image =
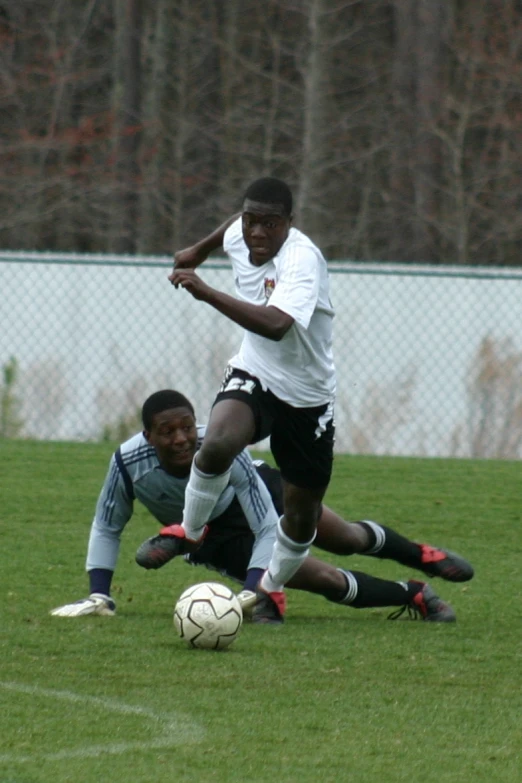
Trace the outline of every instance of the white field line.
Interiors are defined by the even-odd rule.
[[[201,742],[205,733],[203,728],[188,717],[178,712],[170,713],[157,713],[145,707],[130,705],[115,700],[79,694],[74,692],[48,689],[14,682],[0,682],[0,689],[35,697],[60,700],[126,715],[138,716],[149,722],[148,732],[158,734],[146,741],[132,742],[120,742],[81,746],[47,753],[43,749],[35,748],[29,756],[15,753],[0,754],[0,763],[25,763],[31,761],[57,761],[78,758],[88,758],[106,754],[115,755],[135,751],[168,748],[183,744]]]

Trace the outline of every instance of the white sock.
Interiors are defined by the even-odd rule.
[[[208,520],[220,496],[228,484],[231,471],[230,467],[225,473],[218,475],[206,474],[199,470],[193,461],[189,480],[185,492],[185,501],[182,526],[188,539],[197,540],[201,537],[203,528]]]
[[[296,572],[309,553],[309,547],[313,542],[315,535],[309,542],[303,543],[299,543],[294,541],[287,536],[281,528],[281,517],[277,524],[276,539],[269,564],[267,570],[262,577],[260,585],[263,590],[269,593],[274,592],[281,592],[284,586]]]

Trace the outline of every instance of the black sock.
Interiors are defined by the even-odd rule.
[[[369,548],[361,554],[382,559],[391,559],[405,566],[417,569],[421,567],[421,550],[418,544],[413,542],[389,528],[371,521],[367,520],[358,523],[364,526],[370,536],[371,542]]]
[[[91,593],[99,593],[105,595],[110,596],[110,589],[114,571],[106,569],[93,569],[89,571],[90,591]]]
[[[364,608],[388,606],[402,606],[408,603],[411,599],[422,587],[422,582],[398,582],[386,580],[371,576],[362,572],[339,569],[347,579],[347,592],[343,598],[338,599],[334,602],[349,605],[355,608]]]

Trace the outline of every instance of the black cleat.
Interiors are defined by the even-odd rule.
[[[409,580],[408,587],[419,586],[420,588],[414,595],[406,605],[389,615],[389,619],[396,619],[402,615],[406,610],[411,619],[421,619],[428,622],[456,622],[456,616],[452,607],[437,596],[432,587],[428,584],[414,580]]]
[[[258,586],[256,590],[256,602],[253,608],[252,615],[252,623],[275,624],[282,624],[284,621],[284,615],[286,607],[286,597],[284,592],[279,592],[267,593]]]
[[[462,582],[469,581],[474,576],[474,570],[470,563],[457,554],[444,549],[437,548],[424,544],[420,544],[421,556],[421,563],[420,570],[432,577],[439,577],[451,582]]]
[[[161,534],[148,539],[140,545],[136,553],[135,558],[136,562],[141,566],[147,569],[157,569],[161,567],[178,555],[184,553],[184,540],[172,535],[161,535]]]

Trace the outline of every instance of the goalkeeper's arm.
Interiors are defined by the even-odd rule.
[[[127,494],[122,479],[113,456],[111,460],[109,471],[98,500],[95,516],[90,530],[86,567],[89,579],[89,596],[53,609],[51,615],[61,617],[76,617],[89,615],[114,616],[116,609],[115,601],[110,596],[111,584],[118,556],[121,534],[132,514],[132,503]],[[106,510],[108,506],[106,499],[112,486],[113,503],[110,507],[110,516],[108,519]],[[117,479],[115,489],[113,482]]]

